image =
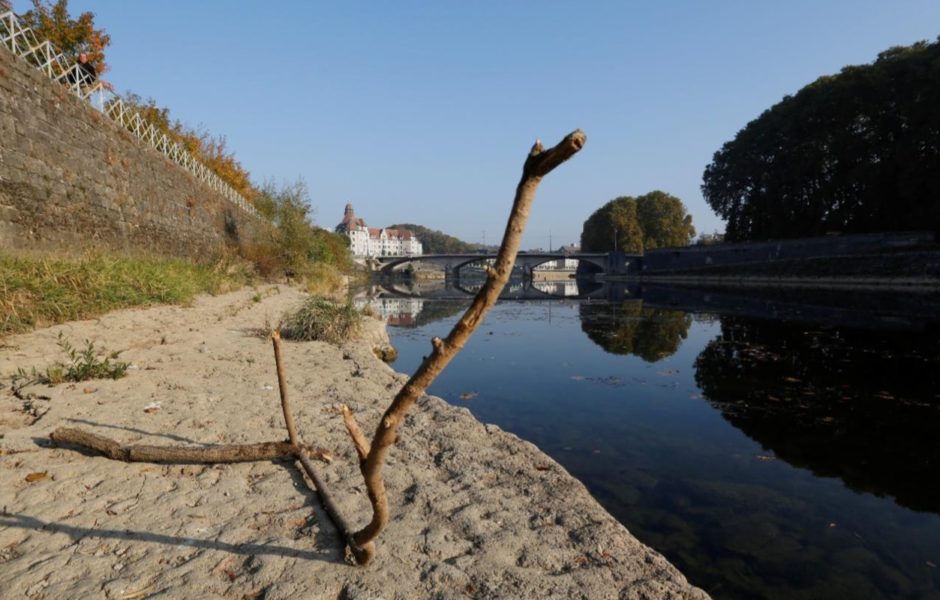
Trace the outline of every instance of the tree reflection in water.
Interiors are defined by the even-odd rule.
[[[928,483],[940,481],[940,444],[936,443],[940,422],[940,338],[934,326],[918,332],[873,331],[842,329],[722,316],[721,335],[709,343],[697,357],[695,379],[707,400],[734,426],[790,464],[809,469],[817,475],[841,478],[853,490],[893,496],[899,504],[913,509],[940,513],[940,486]]]
[[[579,313],[582,331],[595,343],[610,354],[633,354],[648,362],[655,362],[672,355],[677,351],[682,341],[686,338],[693,318],[688,314],[677,310],[645,307],[642,301],[626,301],[619,304],[599,304],[583,303],[579,305]]]

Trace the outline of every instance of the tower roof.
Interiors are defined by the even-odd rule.
[[[361,226],[366,226],[364,220],[356,217],[351,203],[347,203],[344,210],[344,215],[342,221],[336,226],[335,230],[338,232],[345,232],[350,231],[356,227]]]

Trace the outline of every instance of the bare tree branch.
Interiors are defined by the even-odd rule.
[[[497,299],[510,276],[536,190],[542,178],[581,149],[587,140],[585,134],[579,130],[568,135],[555,147],[545,151],[539,141],[534,144],[524,164],[522,177],[517,187],[512,209],[493,269],[489,271],[487,281],[476,296],[471,305],[444,340],[436,338],[432,341],[433,350],[395,397],[378,425],[369,452],[361,467],[373,511],[372,520],[354,535],[354,541],[360,546],[371,543],[387,525],[389,518],[387,495],[381,472],[389,449],[396,439],[396,433],[409,409],[459,351]]]
[[[347,429],[352,439],[358,455],[359,455],[360,462],[365,461],[370,451],[370,444],[366,439],[354,416],[347,405],[343,404],[340,408]]]
[[[313,487],[327,513],[345,540],[358,564],[366,564],[371,560],[374,554],[374,543],[357,544],[354,539],[352,530],[345,519],[339,511],[326,485],[308,458],[302,450],[302,441],[297,433],[287,393],[281,350],[281,341],[279,329],[275,329],[271,336],[273,345],[282,409],[293,449],[293,453],[313,483]],[[359,436],[365,440],[360,431]]]
[[[272,333],[271,337],[273,345],[278,383],[282,410],[289,436],[290,443],[296,447],[299,443],[299,439],[289,404],[282,362],[280,328],[278,327]]]
[[[297,457],[303,468],[314,484],[314,490],[317,494],[324,508],[341,534],[354,557],[357,564],[364,565],[371,561],[375,553],[375,546],[373,542],[368,542],[361,545],[356,542],[351,528],[339,511],[328,489],[316,470],[304,453],[298,453]]]
[[[73,428],[58,428],[50,434],[50,438],[57,443],[76,445],[96,451],[114,460],[129,462],[176,463],[182,464],[247,462],[291,458],[296,454],[296,449],[288,442],[267,442],[254,444],[193,447],[141,445],[124,445],[103,436]],[[314,449],[309,449],[315,455],[324,453]]]

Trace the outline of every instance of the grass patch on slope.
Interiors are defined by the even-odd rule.
[[[70,259],[42,257],[0,255],[0,337],[46,325],[96,316],[115,309],[161,303],[188,303],[199,293],[219,293],[239,287],[247,282],[244,274],[231,272],[222,265],[202,265],[180,259],[153,257],[93,256]]]

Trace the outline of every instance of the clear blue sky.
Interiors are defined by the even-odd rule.
[[[699,190],[703,170],[716,150],[761,111],[823,74],[835,73],[844,65],[871,62],[882,49],[940,36],[940,0],[719,0],[583,2],[564,1],[290,2],[71,0],[71,12],[91,10],[112,37],[107,78],[121,91],[131,90],[156,100],[184,122],[224,136],[255,180],[305,178],[310,188],[318,225],[333,227],[349,201],[372,226],[417,222],[473,241],[494,242],[502,230],[524,157],[536,137],[550,145],[579,126],[589,135],[586,149],[543,182],[523,247],[537,247],[577,241],[584,218],[610,198],[661,189],[683,198],[699,231],[722,230],[723,224],[706,205]],[[13,0],[16,11],[27,10],[27,0]]]

